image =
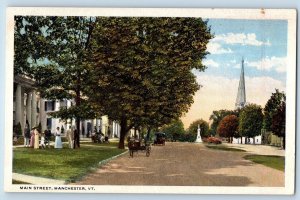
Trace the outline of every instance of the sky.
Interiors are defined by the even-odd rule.
[[[264,106],[271,95],[277,89],[284,92],[286,87],[287,29],[287,21],[281,20],[249,20],[215,19],[209,19],[208,24],[214,37],[209,42],[207,46],[207,50],[210,54],[201,62],[208,68],[203,72],[193,71],[197,78],[197,82],[203,87],[195,93],[194,102],[189,111],[181,118],[186,128],[188,128],[189,124],[198,119],[203,119],[211,123],[208,118],[214,110],[226,109],[233,110],[235,105],[241,68],[242,59],[244,58],[246,98],[247,103],[253,103]]]

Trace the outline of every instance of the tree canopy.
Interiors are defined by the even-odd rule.
[[[47,17],[27,16],[16,17],[15,34],[16,41],[15,44],[15,74],[22,74],[34,78],[36,86],[39,92],[41,97],[50,100],[73,100],[72,106],[67,108],[62,108],[58,111],[50,113],[54,117],[58,117],[64,120],[75,118],[77,130],[81,130],[80,129],[80,120],[83,119],[95,118],[96,114],[92,106],[85,97],[87,80],[91,74],[86,67],[85,61],[91,38],[94,22],[94,18],[90,17]],[[79,131],[77,133],[76,145],[74,147],[79,146]],[[24,43],[27,48],[22,50]]]
[[[238,132],[239,121],[237,116],[235,115],[227,115],[221,120],[218,126],[217,131],[218,135],[222,137],[226,137],[229,138],[229,141],[232,142],[232,138],[235,137],[240,137],[239,133]]]
[[[170,124],[162,126],[160,130],[162,132],[166,133],[166,136],[172,140],[176,141],[180,139],[180,138],[185,132],[183,122],[180,120],[173,120]]]
[[[264,113],[264,118],[263,122],[264,127],[267,131],[271,131],[273,129],[271,128],[272,124],[273,116],[275,115],[285,102],[286,97],[284,92],[281,92],[277,89],[275,89],[275,93],[272,93],[271,97],[270,98],[267,102],[265,106],[263,111]]]
[[[263,115],[261,106],[254,104],[251,104],[247,105],[243,108],[242,109],[239,116],[239,132],[242,136],[249,137],[253,138],[254,137],[261,134],[261,130],[263,125]]]
[[[128,131],[133,127],[147,126],[148,130],[159,127],[181,117],[182,113],[187,112],[193,101],[193,95],[200,88],[191,70],[196,69],[204,72],[206,67],[202,64],[202,60],[207,55],[206,48],[207,43],[212,37],[207,22],[199,18],[176,18],[164,17],[160,18],[140,17],[24,17],[16,17],[15,33],[16,37],[15,48],[15,73],[28,74],[33,76],[41,96],[48,99],[68,99],[73,101],[73,105],[69,108],[63,108],[56,112],[52,113],[53,116],[65,119],[75,118],[78,131],[81,119],[93,118],[97,115],[108,115],[110,119],[119,121],[121,126],[120,148],[124,148],[124,139]],[[28,48],[23,53],[24,47],[26,43]]]
[[[204,121],[206,120],[200,119],[198,120],[196,120],[190,124],[189,129],[188,127],[188,132],[194,136],[196,140],[197,133],[198,127],[199,124],[201,131],[201,137],[207,137],[209,136],[208,132],[209,134],[209,126],[208,122]]]
[[[196,69],[203,71],[205,68],[201,61],[207,53],[206,46],[209,40],[212,36],[209,29],[204,21],[199,18],[127,18],[113,17],[111,18],[97,18],[90,51],[89,67],[96,75],[91,79],[89,100],[93,102],[101,112],[108,114],[112,119],[120,121],[121,127],[121,133],[119,147],[124,148],[123,140],[129,129],[135,126],[146,126],[150,129],[159,127],[170,122],[174,119],[178,119],[185,111],[186,113],[193,102],[193,95],[200,88],[191,70]]]
[[[238,118],[239,112],[239,110],[233,110],[235,111],[229,110],[225,110],[221,109],[223,110],[213,111],[213,112],[210,116],[209,120],[212,120],[212,125],[211,123],[210,130],[211,128],[210,132],[214,135],[217,133],[217,129],[219,125],[219,124],[224,117],[228,115],[236,115]]]

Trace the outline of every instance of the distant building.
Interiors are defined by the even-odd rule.
[[[233,139],[232,143],[235,144],[247,144],[245,143],[250,144],[262,144],[262,136],[260,135],[257,136],[253,138],[255,139],[251,138],[247,138],[247,142],[245,137],[239,138],[233,138]]]

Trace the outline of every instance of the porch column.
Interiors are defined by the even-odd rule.
[[[15,120],[16,126],[19,122],[21,124],[21,128],[22,126],[23,119],[22,110],[22,91],[21,91],[22,89],[20,85],[18,83],[16,91],[16,103],[15,112],[16,116]]]
[[[28,121],[30,129],[32,128],[31,119],[31,106],[32,96],[32,92],[28,92],[30,93],[27,93],[26,106],[26,120]]]
[[[39,105],[40,103],[39,116],[42,129],[42,131],[46,130],[48,128],[47,125],[47,118],[45,112],[45,100],[42,98],[40,98],[40,102]]]
[[[99,132],[99,119],[96,118],[96,131]]]
[[[84,120],[84,126],[83,124],[84,128],[84,134],[86,137],[87,131],[87,120]]]
[[[36,119],[37,115],[37,102],[36,93],[33,89],[32,93],[31,110],[31,123],[32,127],[38,126],[37,125]]]
[[[95,132],[94,131],[94,120],[96,119],[92,119],[91,122],[91,133]]]

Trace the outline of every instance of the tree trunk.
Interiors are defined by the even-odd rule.
[[[255,137],[253,137],[253,144],[255,144]]]
[[[75,133],[77,134],[74,134],[74,144],[73,148],[75,149],[76,148],[80,148],[80,120],[81,120],[79,116],[76,116],[75,120],[76,126],[77,131]],[[78,75],[77,82],[77,87],[75,93],[76,91],[75,104],[76,106],[80,106],[81,102],[80,89],[80,75]]]
[[[118,148],[121,149],[125,149],[125,142],[124,144],[125,138],[126,136],[128,131],[127,128],[127,120],[126,118],[122,118],[120,123],[121,129],[120,134],[120,138]]]
[[[150,139],[150,135],[151,129],[149,126],[147,129],[147,141],[151,140]]]
[[[80,119],[78,118],[75,119],[76,127],[76,131],[74,133],[74,143],[73,147],[74,149],[76,148],[80,148],[80,131],[79,133],[80,127]]]
[[[242,142],[243,137],[240,137],[241,140],[241,144],[243,144],[243,140]]]

